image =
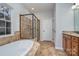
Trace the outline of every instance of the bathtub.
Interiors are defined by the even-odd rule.
[[[20,41],[16,41],[2,46],[0,46],[0,56],[23,56],[27,55],[27,53],[31,50],[34,43],[34,41],[32,40],[18,40]]]

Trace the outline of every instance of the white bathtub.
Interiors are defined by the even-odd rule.
[[[0,47],[0,56],[23,56],[27,55],[27,54],[32,48],[34,41],[30,40],[20,40],[15,42],[14,42],[1,46]]]

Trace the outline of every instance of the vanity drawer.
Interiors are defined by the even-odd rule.
[[[72,37],[72,42],[74,42],[78,43],[79,39],[78,37]]]
[[[72,44],[72,48],[79,45],[78,42],[74,42],[73,40]]]

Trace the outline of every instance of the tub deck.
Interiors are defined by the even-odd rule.
[[[34,55],[39,46],[39,44],[38,43],[33,41],[34,40],[20,40],[15,42],[14,42],[1,46],[0,47],[0,56],[24,56],[27,55],[25,56],[30,55]]]

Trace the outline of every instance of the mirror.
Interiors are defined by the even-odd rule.
[[[79,33],[79,8],[75,8],[74,11],[74,31],[78,33]]]

